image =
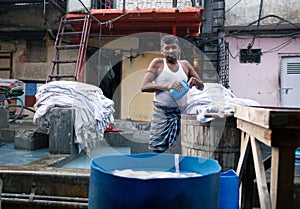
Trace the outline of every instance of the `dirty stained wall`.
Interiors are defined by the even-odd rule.
[[[41,51],[36,51],[38,50],[33,48],[30,50],[33,50],[41,56],[43,55],[46,59],[42,61],[36,61],[28,60],[29,52],[26,46],[26,40],[19,40],[17,41],[11,41],[2,43],[2,51],[9,52],[13,52],[13,68],[12,77],[27,82],[32,81],[41,83],[45,82],[47,74],[51,65],[51,62],[53,54],[53,41],[47,46],[45,46],[45,49]],[[67,55],[62,56],[62,58],[67,57],[71,57],[77,56],[76,51],[69,50]],[[8,72],[0,72],[0,78],[9,78]],[[66,71],[71,72],[71,66],[66,66]],[[0,62],[1,65],[7,66],[7,63]]]
[[[0,30],[1,34],[0,46],[1,52],[13,52],[13,73],[11,77],[22,80],[30,80],[42,82],[45,81],[46,75],[48,71],[49,65],[52,58],[53,43],[56,35],[54,31],[58,28],[59,21],[62,14],[52,5],[48,3],[44,5],[25,5],[20,4],[11,10],[0,13],[0,22],[1,26]],[[40,61],[28,59],[28,54],[30,54],[27,44],[28,40],[32,42],[31,49],[35,48],[35,42],[44,43],[45,48],[37,53],[36,54],[40,53],[40,56],[47,59]],[[8,78],[8,75],[1,73],[0,77]]]
[[[261,0],[245,0],[241,1],[233,0],[226,0],[225,7],[226,15],[225,22],[225,26],[244,26],[258,20],[259,10]],[[296,23],[300,23],[299,9],[300,11],[300,1],[298,0],[281,1],[273,0],[269,0],[267,1],[263,1],[263,7],[261,16],[264,17],[268,15],[276,15],[291,22]],[[262,25],[269,24],[278,23],[279,19],[272,17],[274,18],[270,18],[264,19],[261,23]]]

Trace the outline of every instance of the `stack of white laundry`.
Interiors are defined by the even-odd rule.
[[[215,118],[209,117],[204,117],[208,113],[223,113],[225,114],[234,113],[236,106],[259,106],[259,103],[251,99],[243,98],[239,98],[234,95],[231,90],[227,89],[220,84],[214,83],[205,83],[203,91],[198,90],[194,87],[190,89],[185,98],[184,104],[182,108],[182,114],[197,114],[197,120],[202,123],[209,122]]]
[[[72,81],[52,81],[41,86],[37,89],[36,98],[37,100],[34,106],[36,111],[33,120],[36,123],[38,119],[49,120],[48,114],[51,109],[56,107],[65,108],[73,108],[75,113],[74,123],[75,135],[75,143],[79,144],[80,150],[85,149],[89,149],[95,147],[99,140],[103,139],[104,130],[111,124],[114,122],[113,114],[114,112],[114,102],[104,96],[102,90],[98,87],[84,83]]]

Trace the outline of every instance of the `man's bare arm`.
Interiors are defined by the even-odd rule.
[[[150,64],[147,70],[143,80],[142,82],[141,89],[142,92],[153,92],[169,90],[171,87],[169,83],[165,83],[157,84],[154,83],[155,78],[158,76],[159,72],[158,73],[159,68],[162,63],[162,60],[159,58],[155,58]]]

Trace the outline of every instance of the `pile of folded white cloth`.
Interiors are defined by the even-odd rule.
[[[6,89],[21,88],[23,89],[24,85],[25,84],[21,81],[16,79],[6,79],[0,78],[0,89]]]
[[[203,91],[198,90],[194,87],[190,89],[186,95],[185,104],[182,109],[183,114],[197,114],[197,120],[202,123],[209,122],[215,118],[209,117],[204,117],[208,113],[222,113],[226,114],[230,113],[234,113],[236,106],[258,106],[259,103],[251,99],[242,98],[238,98],[228,89],[227,89],[220,84],[214,83],[205,83]]]
[[[73,81],[52,81],[37,88],[36,98],[37,100],[34,106],[36,110],[33,120],[36,123],[38,119],[49,120],[49,111],[53,108],[57,107],[64,108],[70,108],[74,109],[75,115],[74,121],[75,137],[75,143],[80,144],[80,151],[83,149],[89,149],[95,147],[99,141],[103,139],[104,130],[115,121],[113,116],[114,110],[114,102],[104,96],[102,90],[98,87],[84,83]]]

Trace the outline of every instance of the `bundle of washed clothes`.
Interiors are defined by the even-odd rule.
[[[214,83],[205,83],[202,91],[192,87],[184,97],[178,101],[179,105],[183,114],[196,114],[198,122],[204,123],[208,122],[214,119],[213,117],[206,117],[207,114],[212,113],[220,113],[227,114],[234,113],[236,106],[259,106],[259,103],[251,99],[243,98],[239,98],[234,95],[231,91],[220,84]]]
[[[52,81],[37,88],[36,98],[37,100],[34,106],[36,111],[33,120],[35,123],[39,120],[45,121],[49,120],[49,113],[52,108],[70,108],[74,109],[75,116],[74,121],[75,137],[75,141],[79,146],[79,151],[88,150],[95,147],[103,137],[105,129],[114,122],[113,112],[114,114],[114,102],[103,95],[102,90],[98,87],[84,83],[73,81]]]
[[[15,79],[6,79],[0,78],[0,94],[5,94],[6,97],[16,96],[20,96],[23,95],[24,91],[24,83],[22,81]]]

